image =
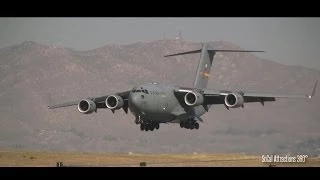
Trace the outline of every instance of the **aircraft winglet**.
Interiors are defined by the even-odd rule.
[[[315,84],[312,92],[311,95],[307,96],[310,98],[312,98],[314,95],[316,90],[318,79]]]

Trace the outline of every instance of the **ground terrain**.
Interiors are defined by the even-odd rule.
[[[77,167],[107,167],[111,166],[118,167],[133,167],[140,166],[140,162],[145,162],[146,166],[157,167],[177,167],[175,166],[210,167],[267,167],[271,165],[279,167],[309,167],[320,166],[320,157],[307,158],[306,163],[263,163],[260,156],[255,155],[235,154],[198,154],[194,153],[186,154],[137,154],[129,153],[125,154],[121,153],[90,153],[70,152],[66,153],[52,152],[42,152],[20,151],[4,150],[0,152],[0,166],[19,167],[55,167],[57,162],[62,162],[64,166]]]

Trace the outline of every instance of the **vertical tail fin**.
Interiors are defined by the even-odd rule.
[[[210,45],[206,43],[204,43],[201,50],[200,58],[198,64],[198,66],[194,81],[193,86],[195,88],[206,88],[207,86],[210,73],[214,56],[215,56],[215,51],[210,51],[211,49]]]
[[[215,57],[216,52],[263,52],[265,51],[261,51],[241,50],[220,50],[212,49],[209,43],[203,43],[202,48],[197,50],[190,51],[179,53],[167,55],[165,57],[181,55],[197,53],[201,53],[196,74],[193,85],[194,88],[206,88],[207,86],[210,73],[213,61],[214,55]]]

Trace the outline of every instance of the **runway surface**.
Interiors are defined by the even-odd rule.
[[[4,151],[0,151],[0,166],[5,167],[57,167],[57,162],[62,162],[63,166],[76,167],[139,167],[141,163],[146,165],[148,167],[268,167],[272,166],[281,167],[287,166],[294,167],[320,167],[320,157],[307,157],[304,162],[263,162],[262,155],[231,154],[210,154],[204,153],[176,154],[142,154],[128,153],[124,154],[112,153],[87,153],[73,152],[59,153],[55,152],[15,151],[2,150]],[[295,155],[291,155],[287,157],[295,157],[296,161],[298,161],[298,157]],[[281,155],[280,156],[285,157],[285,155]]]

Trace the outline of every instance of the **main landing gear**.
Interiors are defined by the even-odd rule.
[[[199,129],[199,123],[197,123],[194,119],[190,119],[186,121],[180,121],[180,127],[182,128],[194,130],[192,129]]]

